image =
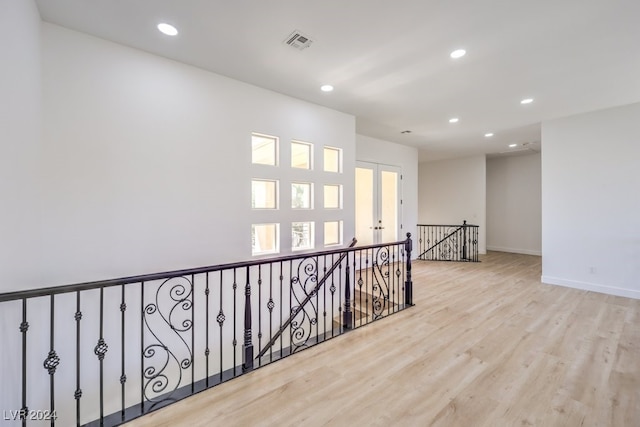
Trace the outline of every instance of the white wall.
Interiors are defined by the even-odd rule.
[[[434,224],[453,225],[462,224],[463,220],[467,220],[467,224],[479,225],[479,236],[478,249],[481,254],[486,253],[486,161],[484,155],[464,158],[423,163],[419,164],[419,214],[418,219],[420,224]]]
[[[33,0],[0,0],[0,57],[3,61],[0,70],[0,293],[24,287],[32,287],[39,284],[39,188],[38,167],[41,125],[40,17]],[[21,304],[3,303],[0,310],[1,365],[6,367],[0,377],[0,407],[7,412],[21,408],[21,335],[18,328],[21,321]],[[42,364],[42,353],[32,354],[29,361]],[[33,387],[47,386],[35,378]],[[21,425],[17,422],[3,421],[8,425]]]
[[[356,160],[394,166],[398,166],[401,168],[403,177],[402,184],[402,217],[401,221],[403,226],[402,234],[399,238],[404,239],[407,232],[411,233],[415,242],[416,231],[416,227],[418,216],[418,154],[416,148],[401,145],[390,142],[361,135],[356,135]]]
[[[537,255],[542,255],[541,236],[541,154],[533,154],[487,159],[487,249],[492,250]]]
[[[2,62],[0,69],[0,177],[0,292],[27,286],[34,286],[40,281],[37,266],[40,260],[38,254],[38,243],[39,227],[38,223],[39,197],[38,165],[41,125],[41,75],[40,52],[40,18],[34,2],[30,0],[0,0],[0,55]]]
[[[542,140],[544,148],[542,156],[542,222],[543,282],[636,298],[640,297],[640,104],[634,104],[546,122],[542,123]]]
[[[320,223],[325,219],[343,219],[345,237],[353,234],[353,189],[355,157],[355,117],[252,86],[169,60],[45,23],[43,27],[44,101],[44,174],[46,182],[43,226],[44,278],[52,285],[215,264],[251,258],[250,224],[271,221],[281,221],[282,253],[290,252],[290,221],[304,219]],[[344,185],[344,209],[339,218],[320,209],[305,213],[303,219],[286,205],[290,181],[305,179],[319,184],[328,181]],[[250,209],[252,177],[265,178],[279,177],[282,199],[279,212],[255,212]],[[280,168],[252,168],[250,132],[260,132],[280,137]],[[290,169],[289,143],[292,138],[314,143],[317,165],[313,172]],[[321,172],[322,145],[343,148],[344,173],[339,175]],[[322,226],[316,226],[316,242],[322,242]]]

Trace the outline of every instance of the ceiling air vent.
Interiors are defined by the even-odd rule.
[[[311,45],[314,42],[310,38],[299,31],[295,29],[284,41],[284,43],[299,50],[303,50]]]

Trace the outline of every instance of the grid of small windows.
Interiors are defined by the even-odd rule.
[[[275,174],[259,166],[253,171],[257,176],[252,179],[251,194],[251,206],[254,211],[277,210],[282,208],[279,202],[280,196],[280,180],[269,178]],[[280,223],[264,223],[256,222],[251,228],[252,255],[276,254],[280,252]],[[255,133],[251,135],[252,147],[252,161],[253,165],[279,166],[279,137]],[[291,222],[291,251],[315,249],[315,221],[304,220]],[[302,181],[290,181],[292,211],[310,211],[314,209],[314,182]],[[292,140],[290,144],[291,161],[290,168],[313,171],[313,143]],[[323,208],[327,210],[342,210],[342,186],[338,184],[322,184],[322,191]],[[323,146],[322,171],[341,174],[342,168],[342,151],[336,147]],[[324,221],[320,230],[324,246],[338,245],[342,243],[342,221]],[[274,173],[282,179],[282,174]],[[280,169],[268,169],[275,172]]]

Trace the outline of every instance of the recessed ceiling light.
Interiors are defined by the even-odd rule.
[[[466,50],[462,49],[458,49],[451,52],[450,57],[454,59],[457,59],[462,57],[466,54]]]
[[[457,123],[459,120],[459,118],[451,118],[450,120],[449,118],[449,123]]]
[[[520,101],[521,104],[529,104],[533,102],[533,98],[526,98]]]
[[[321,91],[326,92],[330,92],[334,90],[334,87],[331,85],[326,84],[320,87]]]
[[[161,23],[157,25],[158,30],[164,34],[170,36],[174,36],[178,34],[178,30],[172,25],[165,23]]]
[[[494,136],[494,134],[492,133],[487,133],[483,135],[488,138]]]
[[[515,144],[511,144],[510,143],[509,148],[513,148],[518,146],[518,144],[517,144],[513,143]]]

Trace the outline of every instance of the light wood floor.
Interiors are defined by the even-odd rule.
[[[127,426],[392,426],[640,426],[640,301],[554,286],[540,284],[541,258],[533,256],[491,252],[478,263],[414,262],[414,283],[415,307],[275,363],[132,422]]]

